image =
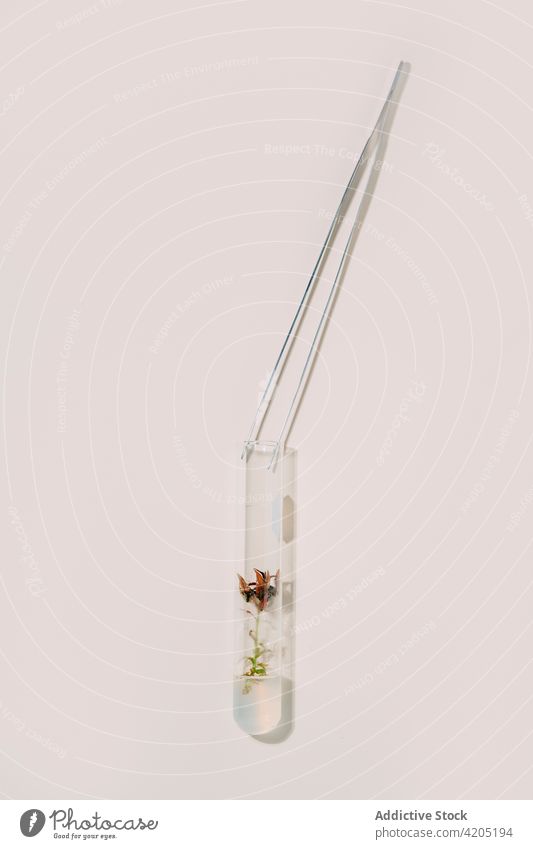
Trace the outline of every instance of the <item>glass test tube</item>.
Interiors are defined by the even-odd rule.
[[[284,695],[291,690],[291,633],[295,508],[295,451],[283,449],[272,469],[268,468],[276,446],[274,442],[252,442],[247,445],[247,461],[243,467],[245,478],[244,505],[244,554],[242,567],[235,579],[235,592],[237,600],[237,650],[234,689],[234,712],[236,723],[249,734],[262,735],[274,729],[282,720]]]

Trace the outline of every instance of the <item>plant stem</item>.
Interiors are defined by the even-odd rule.
[[[255,626],[255,638],[254,642],[255,656],[256,660],[254,662],[254,666],[255,666],[257,659],[259,648],[259,631],[260,611],[258,611],[257,614]]]

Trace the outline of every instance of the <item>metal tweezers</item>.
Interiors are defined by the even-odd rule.
[[[279,379],[292,346],[303,314],[319,277],[319,271],[324,257],[328,254],[340,224],[356,190],[359,175],[376,148],[377,140],[381,137],[392,100],[402,74],[406,68],[406,62],[400,62],[397,69],[387,96],[374,127],[366,142],[345,189],[330,227],[280,350],[266,386],[263,392],[243,448],[241,459],[247,458],[249,446],[256,441],[262,426]],[[293,415],[303,391],[325,325],[329,316],[349,253],[349,247],[358,224],[358,218],[356,214],[324,307],[310,346],[294,393],[280,431],[268,468],[274,468],[276,463]]]

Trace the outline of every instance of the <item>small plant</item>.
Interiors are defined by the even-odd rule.
[[[266,676],[268,672],[268,660],[271,652],[260,638],[260,631],[261,617],[271,600],[278,593],[280,573],[279,569],[271,579],[270,573],[255,569],[256,581],[247,582],[242,576],[238,574],[240,595],[245,599],[247,604],[253,604],[254,610],[247,609],[244,611],[254,619],[253,627],[248,632],[252,642],[252,649],[250,654],[245,656],[245,670],[243,674],[251,680],[245,683],[243,693],[249,693],[251,688],[251,681]]]

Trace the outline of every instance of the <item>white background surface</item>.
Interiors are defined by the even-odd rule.
[[[3,378],[0,790],[6,797],[191,798],[529,798],[532,790],[531,687],[531,431],[530,323],[531,227],[531,9],[527,3],[247,2],[216,3],[180,8],[165,0],[80,5],[54,0],[2,9],[0,263]],[[236,443],[245,436],[258,396],[353,165],[370,129],[400,58],[413,66],[393,126],[383,171],[291,439],[299,451],[297,692],[294,734],[278,746],[267,746],[240,733],[231,717],[232,594],[235,590],[233,482]]]

